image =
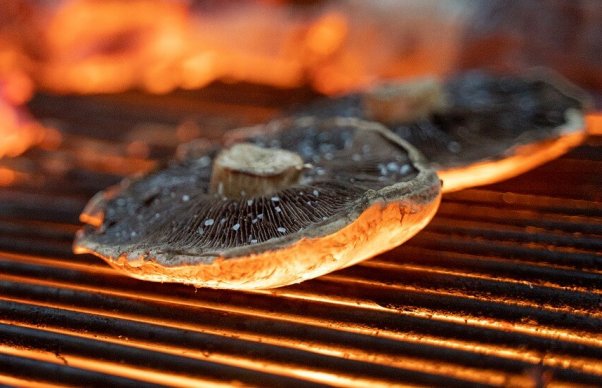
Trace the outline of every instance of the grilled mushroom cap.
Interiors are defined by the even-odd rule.
[[[292,115],[313,115],[317,117],[345,116],[378,121],[386,125],[390,130],[416,147],[432,162],[443,182],[443,192],[455,191],[467,187],[491,183],[515,176],[559,156],[580,143],[585,137],[584,113],[588,98],[583,92],[557,75],[539,69],[524,76],[494,76],[474,71],[451,79],[444,84],[424,79],[409,83],[383,85],[367,92],[347,95],[339,98],[323,100],[298,111]]]
[[[416,150],[378,124],[352,119],[333,119],[319,122],[311,117],[273,122],[266,126],[242,130],[230,137],[227,148],[216,147],[189,150],[183,158],[166,168],[99,193],[90,201],[81,218],[87,225],[78,233],[74,246],[75,253],[95,253],[113,266],[135,277],[152,281],[177,282],[217,288],[246,289],[275,287],[303,281],[361,261],[400,244],[415,234],[429,222],[437,208],[440,197],[440,181]],[[272,169],[266,160],[280,164]]]

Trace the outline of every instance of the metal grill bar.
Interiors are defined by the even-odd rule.
[[[79,309],[89,315],[70,325],[63,315],[54,321],[59,327],[90,331],[85,322],[97,315],[128,314],[136,319],[187,328],[192,327],[202,332],[214,332],[223,336],[249,337],[253,340],[275,341],[281,345],[298,347],[304,342],[309,343],[308,348],[318,350],[321,342],[333,348],[333,342],[353,354],[349,348],[357,347],[355,352],[379,352],[384,358],[388,350],[398,350],[391,360],[399,360],[401,356],[414,353],[441,361],[448,359],[469,366],[522,370],[527,367],[528,363],[510,363],[502,357],[485,357],[481,354],[429,346],[424,343],[410,341],[406,346],[400,337],[395,341],[375,339],[365,335],[357,336],[342,335],[340,330],[322,330],[305,324],[291,323],[311,319],[336,327],[338,317],[345,314],[348,320],[360,325],[364,323],[361,315],[356,316],[345,306],[338,309],[328,306],[316,310],[315,302],[273,311],[266,310],[276,301],[268,300],[258,305],[258,296],[242,295],[242,300],[227,301],[214,291],[212,296],[205,293],[202,303],[186,298],[173,297],[167,298],[160,295],[145,292],[127,279],[100,268],[104,276],[97,274],[82,277],[81,271],[71,271],[50,266],[19,265],[21,276],[3,277],[1,284],[2,294],[10,299],[45,305],[50,304],[66,310]],[[560,341],[560,354],[565,354],[564,359],[591,357],[597,358],[602,356],[599,348],[575,343],[572,350],[569,341]],[[370,324],[379,326],[392,320],[405,321],[389,314],[375,314]],[[135,333],[125,332],[123,324],[107,325],[130,339],[136,337]],[[450,327],[441,323],[423,335],[432,335]],[[37,323],[46,326],[49,312],[45,310],[43,319],[33,313]],[[551,352],[555,346],[550,346],[550,341],[540,341],[539,346]],[[475,334],[473,329],[465,330],[462,337],[466,340]],[[512,341],[524,345],[529,343],[510,335]],[[149,330],[138,330],[138,335],[146,336]],[[423,319],[416,319],[415,325],[424,326]],[[237,310],[245,311],[243,315],[230,313]],[[203,316],[203,323],[195,322],[198,316]],[[491,338],[491,332],[485,332],[484,338]],[[43,277],[45,286],[37,285]],[[150,301],[146,303],[139,302],[141,298]],[[285,321],[279,325],[275,318]],[[213,343],[205,340],[205,347]],[[29,311],[26,307],[20,317]],[[173,309],[174,304],[178,305],[178,310]],[[5,265],[2,273],[8,272]],[[255,349],[261,355],[262,349]],[[101,277],[109,277],[99,282]],[[147,283],[144,288],[152,288]],[[268,295],[266,299],[275,299]],[[519,349],[514,349],[518,356]],[[157,300],[165,301],[158,304]]]
[[[15,355],[0,354],[0,379],[6,383],[17,386],[38,386],[30,380],[32,375],[38,376],[37,381],[42,387],[44,383],[55,383],[59,381],[63,384],[68,385],[79,386],[83,385],[90,386],[96,386],[109,385],[119,387],[140,387],[140,381],[124,378],[109,374],[105,374],[74,367],[22,357]],[[161,386],[154,384],[148,384],[148,386]]]
[[[270,386],[328,385],[354,386],[403,384],[449,386],[540,385],[544,383],[602,385],[602,251],[602,183],[599,178],[602,149],[600,139],[593,138],[584,146],[528,175],[482,189],[468,190],[446,196],[434,223],[405,245],[359,265],[294,286],[270,291],[229,292],[139,281],[119,275],[93,256],[73,256],[70,246],[80,210],[92,193],[119,180],[124,167],[103,166],[74,158],[68,170],[53,174],[43,169],[53,152],[33,150],[21,158],[29,168],[22,171],[44,180],[42,185],[28,179],[0,190],[0,380],[8,384],[55,383],[90,386],[151,384],[183,386],[232,384]],[[184,115],[211,124],[212,137],[233,123],[252,123],[296,100],[278,101],[265,89],[216,87],[200,94],[183,93],[159,98],[134,94],[89,98],[38,96],[31,105],[37,116],[61,120],[68,136],[62,148],[68,158],[75,145],[96,140],[100,128],[103,143],[117,146],[124,141],[125,130],[144,120],[175,126]],[[151,151],[151,156],[164,155],[172,148]]]

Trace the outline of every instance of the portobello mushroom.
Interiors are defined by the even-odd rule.
[[[127,179],[120,184],[97,194],[88,204],[81,217],[87,225],[77,233],[74,249],[75,253],[91,253],[101,257],[113,267],[134,277],[151,281],[187,283],[199,287],[235,289],[271,288],[299,282],[351,265],[401,244],[422,229],[434,215],[440,200],[440,182],[435,172],[415,149],[379,124],[351,118],[318,119],[302,117],[271,122],[267,125],[241,130],[230,136],[224,145],[188,145],[176,160],[166,167],[138,178]]]
[[[585,93],[556,74],[540,69],[522,76],[514,75],[496,76],[479,71],[465,73],[443,82],[430,78],[416,80],[412,82],[383,84],[365,92],[349,94],[336,98],[323,99],[288,114],[292,116],[312,116],[323,118],[338,116],[377,121],[385,125],[394,133],[420,150],[432,164],[442,179],[444,192],[456,191],[464,188],[492,183],[515,176],[557,157],[581,143],[586,136],[584,113],[588,106],[588,98]]]

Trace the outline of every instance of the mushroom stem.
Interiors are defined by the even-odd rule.
[[[369,118],[387,124],[393,124],[411,121],[428,116],[432,112],[444,110],[448,104],[442,83],[437,79],[428,77],[419,79],[405,83],[394,83],[382,85],[376,88],[366,95],[363,101],[364,108]]]
[[[296,153],[280,149],[270,148],[264,148],[248,143],[240,143],[220,152],[214,161],[210,186],[210,191],[229,198],[238,198],[248,196],[256,196],[267,195],[298,182],[304,163],[300,156]]]

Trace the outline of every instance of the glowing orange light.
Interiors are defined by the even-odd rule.
[[[419,370],[423,367],[433,373],[444,373],[467,379],[496,383],[504,376],[491,371],[460,367],[445,363],[424,366],[419,359],[405,356],[388,360],[376,355],[359,351],[350,344],[350,349],[340,349],[330,343],[322,346],[313,341],[306,343],[287,337],[265,334],[257,336],[253,333],[206,325],[199,321],[190,322],[150,317],[127,312],[106,311],[93,306],[75,306],[52,301],[44,301],[43,305],[51,307],[66,308],[91,314],[98,314],[117,318],[137,320],[190,330],[212,333],[255,341],[259,340],[281,346],[289,346],[315,352],[354,359],[365,360],[368,356],[372,361]],[[274,311],[262,311],[252,307],[232,306],[219,301],[199,299],[182,299],[160,293],[153,294],[134,292],[136,290],[114,289],[109,290],[80,284],[76,282],[58,282],[29,278],[2,275],[3,279],[25,283],[33,282],[50,287],[83,290],[116,296],[196,306],[273,319],[326,327],[335,327],[339,330],[369,334],[373,335],[372,328],[353,324],[341,326],[339,322],[309,316],[283,315]],[[537,364],[542,361],[546,366],[556,366],[568,363],[576,368],[585,370],[591,373],[600,373],[600,366],[588,358],[560,356],[549,353],[543,361],[539,353],[520,348],[484,344],[427,335],[381,330],[378,335],[398,340],[464,350]],[[269,368],[270,372],[298,376],[316,381],[330,381],[333,376],[329,374],[324,375],[314,370],[284,369],[275,364],[267,365],[251,360],[238,359],[212,352],[210,357],[216,361],[251,368]],[[88,265],[3,253],[8,259],[62,267],[89,273],[100,273],[117,276],[107,268],[93,265]],[[179,347],[134,341],[130,339],[127,344],[178,354],[182,351]],[[122,342],[121,339],[101,336],[103,340]],[[552,333],[541,333],[546,337],[561,334],[562,330]],[[85,337],[100,339],[97,335],[88,332]],[[193,351],[186,349],[187,356],[197,357]],[[335,381],[341,382],[347,380],[347,376],[340,376]],[[324,298],[325,303],[331,303],[333,298]],[[261,291],[266,295],[277,291]],[[496,326],[493,321],[483,322]],[[521,329],[512,325],[511,330]],[[410,310],[403,313],[413,315]],[[372,308],[367,305],[360,308]],[[65,334],[74,334],[66,330]],[[465,319],[458,315],[458,320]],[[530,333],[537,336],[537,331]]]
[[[142,86],[151,91],[162,92],[172,89],[179,80],[170,79],[174,66],[181,57],[186,34],[185,9],[182,2],[136,0],[124,2],[114,0],[110,1],[83,0],[79,1],[62,2],[57,8],[46,11],[45,39],[42,44],[47,46],[48,55],[44,61],[39,62],[40,72],[36,75],[40,84],[58,91],[87,93],[98,92],[114,92],[128,89],[134,86]]]
[[[345,16],[336,12],[332,12],[325,15],[316,21],[314,25],[310,26],[306,35],[305,44],[309,52],[320,57],[325,57],[335,52],[342,45],[343,41],[347,35],[347,22]]]
[[[8,168],[2,167],[0,167],[0,186],[9,186],[15,181],[16,177],[16,173],[15,171]]]
[[[28,101],[33,94],[34,86],[32,81],[23,71],[15,69],[8,74],[3,74],[3,78],[0,82],[3,96],[9,101],[15,104],[22,104]],[[0,52],[0,56],[2,56],[3,52]],[[2,62],[2,58],[0,58],[0,62]]]
[[[16,156],[22,153],[30,147],[43,141],[45,132],[43,128],[28,118],[18,107],[11,105],[2,100],[0,95],[0,158],[7,156],[12,157]]]
[[[143,159],[148,157],[150,152],[148,145],[144,142],[140,140],[135,140],[127,145],[126,151],[129,156]]]
[[[477,163],[464,168],[454,168],[439,170],[438,173],[443,182],[443,193],[452,192],[467,188],[496,182],[511,178],[521,174],[535,167],[543,164],[556,158],[565,153],[582,142],[586,135],[584,132],[575,132],[561,137],[557,139],[549,140],[534,144],[526,145],[517,148],[514,155],[497,161]]]
[[[586,125],[588,133],[592,135],[602,135],[602,112],[592,112],[586,116]]]
[[[36,3],[20,23],[11,23],[9,38],[15,38],[16,43],[3,46],[0,41],[0,68],[16,68],[23,72],[20,91],[13,94],[23,100],[32,78],[38,86],[60,92],[105,93],[141,88],[154,93],[163,93],[179,87],[199,88],[216,79],[265,83],[277,86],[290,87],[308,83],[321,92],[332,94],[368,86],[380,78],[407,77],[432,73],[441,74],[449,71],[455,63],[461,25],[457,18],[449,17],[441,7],[415,5],[409,10],[400,4],[390,3],[385,7],[359,2],[328,4],[309,9],[292,5],[284,1],[264,1],[242,2],[232,6],[225,2],[206,9],[184,0],[133,0],[125,2],[116,0],[73,0]],[[4,13],[11,12],[0,8],[0,18]]]
[[[0,344],[0,353],[24,357],[40,361],[58,364],[68,363],[71,366],[143,381],[169,385],[169,386],[182,387],[198,386],[202,384],[209,387],[224,387],[228,385],[214,381],[174,374],[173,373],[167,374],[160,371],[144,368],[131,366],[113,361],[107,361],[99,359],[92,359],[88,357],[65,353],[61,354],[57,358],[57,353],[47,351],[42,349],[14,347],[2,344]]]

